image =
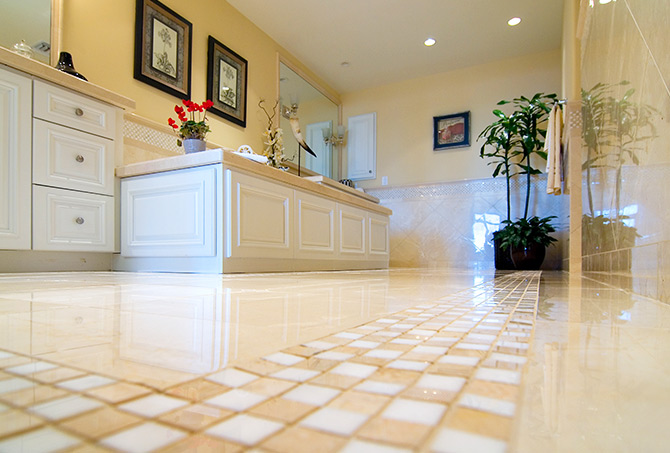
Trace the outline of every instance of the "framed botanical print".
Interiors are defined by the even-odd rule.
[[[190,99],[191,83],[192,37],[192,24],[184,18],[156,0],[137,0],[136,7],[135,53],[134,78],[182,99]]]
[[[228,120],[242,127],[246,127],[247,74],[247,60],[242,57],[211,36],[209,36],[208,43],[207,94],[207,99],[212,99],[213,105],[209,111]]]

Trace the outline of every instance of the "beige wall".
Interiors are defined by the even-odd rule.
[[[491,113],[499,100],[532,95],[538,92],[561,93],[561,54],[559,49],[549,52],[501,61],[374,88],[368,90],[342,95],[344,122],[345,126],[348,117],[377,111],[377,179],[359,182],[360,187],[377,187],[381,185],[381,176],[388,176],[388,184],[392,186],[410,184],[483,178],[490,177],[492,169],[479,156],[479,147],[475,142],[478,135],[495,117]],[[471,147],[437,151],[433,151],[433,117],[460,112],[471,111]]]
[[[258,106],[259,99],[265,99],[272,105],[277,96],[277,51],[282,54],[324,86],[321,80],[297,62],[275,42],[223,0],[199,0],[195,2],[180,2],[176,0],[161,0],[165,5],[193,23],[192,87],[191,96],[195,102],[203,101],[206,94],[207,39],[210,34],[246,59],[248,64],[247,128],[242,128],[214,115],[210,116],[212,133],[208,135],[208,140],[234,149],[243,144],[249,144],[258,152],[262,152],[262,133],[267,124],[266,118]],[[94,83],[131,98],[137,102],[136,114],[165,125],[167,119],[173,112],[174,105],[180,100],[133,78],[135,23],[135,0],[64,0],[63,17],[63,36],[61,50],[72,53],[76,69]]]

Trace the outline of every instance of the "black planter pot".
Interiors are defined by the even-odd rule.
[[[501,240],[494,237],[493,242],[494,246],[494,250],[495,270],[514,270],[515,268],[514,264],[512,261],[509,249],[503,251],[501,248]]]
[[[546,247],[541,244],[534,243],[526,247],[512,247],[510,255],[515,269],[520,270],[539,270],[542,263],[545,257],[546,251]]]

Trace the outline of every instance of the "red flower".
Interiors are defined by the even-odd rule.
[[[187,117],[183,110],[178,114],[180,121],[185,122],[189,119]]]
[[[188,100],[183,100],[182,102],[186,107],[190,107],[190,106],[192,103],[192,101]]]
[[[210,100],[206,100],[202,105],[202,107],[206,110],[210,109],[213,106],[213,102]]]
[[[178,126],[175,121],[171,118],[169,118],[168,121],[168,123],[172,128],[177,129],[178,127]]]
[[[175,107],[174,109],[177,114],[181,113],[185,112],[184,111],[183,107],[179,106],[180,105],[175,105]]]

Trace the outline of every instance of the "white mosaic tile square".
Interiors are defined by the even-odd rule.
[[[347,346],[365,349],[372,349],[378,347],[381,343],[377,342],[362,340],[357,340],[352,342]]]
[[[352,357],[354,357],[354,354],[345,353],[332,351],[327,351],[322,353],[316,354],[314,357],[321,359],[330,360],[343,361],[347,360]]]
[[[86,412],[103,406],[103,404],[96,400],[79,395],[61,398],[43,403],[30,407],[29,411],[39,415],[50,420],[58,420]]]
[[[285,427],[282,423],[272,421],[244,414],[240,414],[233,417],[208,429],[205,433],[248,446],[254,445]]]
[[[7,379],[0,381],[0,394],[9,393],[21,390],[35,386],[35,383],[29,380],[22,378],[13,378]]]
[[[351,440],[344,448],[338,451],[341,453],[411,453],[412,450],[401,448],[370,442],[358,440]]]
[[[478,357],[462,356],[450,354],[451,355],[446,355],[442,357],[438,360],[438,363],[442,363],[458,365],[471,366],[476,366],[481,359]]]
[[[358,339],[363,337],[365,335],[349,332],[341,332],[334,335],[333,336],[338,338],[353,339]]]
[[[456,345],[456,348],[468,350],[472,350],[487,351],[491,348],[491,344],[477,344],[471,343],[461,342]]]
[[[396,360],[386,365],[387,368],[401,369],[405,370],[418,371],[422,371],[426,369],[429,365],[429,363],[416,361],[402,360]]]
[[[427,374],[422,376],[416,384],[416,387],[421,388],[454,392],[458,392],[462,388],[466,381],[463,377],[446,376],[431,374]]]
[[[490,343],[492,343],[497,337],[496,335],[488,334],[469,333],[466,337],[467,340],[475,340],[484,341]]]
[[[302,357],[297,356],[281,352],[277,352],[263,357],[263,359],[271,362],[286,366],[291,366],[306,360]]]
[[[134,400],[119,406],[120,409],[125,411],[134,413],[149,418],[154,417],[159,415],[187,405],[186,401],[176,398],[158,394],[154,394]]]
[[[393,396],[397,394],[406,388],[406,386],[402,384],[376,381],[366,380],[359,384],[353,389],[364,392],[380,394]]]
[[[516,342],[508,341],[499,341],[496,346],[503,347],[514,349],[520,349],[525,350],[529,348],[529,344],[527,343]]]
[[[509,417],[513,417],[515,413],[516,407],[515,403],[483,396],[474,394],[465,393],[461,398],[459,405],[473,409],[492,413],[503,416]]]
[[[308,380],[316,376],[321,373],[318,371],[310,370],[298,368],[286,368],[272,374],[271,377],[298,382],[303,382]]]
[[[330,433],[346,436],[353,434],[369,417],[364,414],[351,411],[327,407],[325,407],[310,415],[299,423],[300,425],[306,427]]]
[[[179,430],[167,427],[153,422],[149,422],[120,432],[111,436],[104,438],[99,442],[103,445],[121,451],[133,453],[140,453],[154,451],[160,448],[176,442],[186,437],[186,433]]]
[[[394,359],[398,357],[403,354],[403,351],[392,350],[384,349],[374,349],[362,355],[365,357],[377,358],[386,359]]]
[[[390,324],[394,324],[398,322],[398,320],[396,319],[382,318],[375,321],[375,322],[379,323]]]
[[[521,374],[516,371],[506,370],[490,368],[481,368],[476,372],[475,377],[478,379],[495,382],[518,385],[520,382],[520,378]]]
[[[51,363],[40,361],[37,362],[35,362],[12,367],[5,369],[9,372],[15,374],[26,375],[48,370],[55,368],[58,366]]]
[[[453,429],[441,429],[435,439],[430,450],[439,453],[505,453],[507,449],[506,442],[488,437]]]
[[[207,400],[206,403],[234,411],[244,411],[268,399],[270,396],[253,393],[240,389],[234,389],[232,390]]]
[[[2,351],[0,351],[0,360],[10,358],[15,356],[14,354]]]
[[[230,387],[239,387],[258,379],[258,376],[235,369],[231,368],[228,368],[206,377],[206,379]]]
[[[115,383],[115,380],[106,377],[95,375],[90,375],[61,382],[55,385],[59,387],[75,391],[83,391]]]
[[[360,378],[366,378],[373,374],[379,367],[367,365],[347,362],[339,365],[330,371],[331,373],[336,374]]]
[[[313,342],[304,343],[303,346],[304,346],[315,349],[326,351],[335,347],[339,345],[337,344],[324,341],[311,341]]]
[[[430,346],[423,346],[421,345],[414,348],[409,352],[421,354],[436,355],[442,355],[447,352],[448,348],[444,347]]]
[[[390,343],[396,344],[413,345],[417,345],[423,342],[419,339],[418,339],[396,338],[390,341]]]
[[[286,393],[281,397],[289,400],[301,402],[307,404],[320,406],[324,405],[340,394],[340,391],[332,388],[318,386],[307,384],[303,384]]]
[[[429,402],[398,398],[392,402],[382,413],[382,417],[396,420],[422,424],[431,426],[435,426],[440,420],[446,409],[445,405]]]
[[[11,437],[4,440],[0,440],[0,452],[42,452],[47,453],[61,451],[79,444],[81,440],[50,427],[39,429],[23,434]]]

